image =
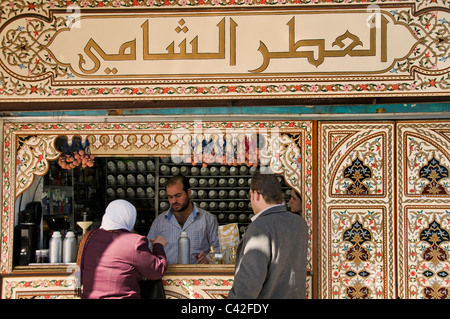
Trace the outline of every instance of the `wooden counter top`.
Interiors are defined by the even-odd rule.
[[[169,265],[165,276],[176,275],[192,275],[199,273],[206,275],[222,274],[223,275],[234,275],[234,264],[226,264],[200,265],[196,264],[186,265]],[[55,264],[45,263],[43,264],[32,264],[28,266],[17,266],[13,268],[12,276],[16,275],[20,276],[27,275],[40,275],[63,274],[70,274],[76,271],[76,263],[64,264]]]

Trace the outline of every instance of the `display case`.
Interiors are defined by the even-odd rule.
[[[146,235],[155,217],[170,208],[165,188],[168,181],[172,176],[183,175],[188,178],[191,189],[191,200],[198,207],[210,212],[217,218],[219,225],[238,223],[241,236],[251,220],[253,213],[248,195],[251,177],[259,168],[258,166],[236,165],[228,165],[216,163],[193,165],[189,163],[178,163],[170,157],[161,157],[132,158],[120,157],[115,158],[109,157],[106,161],[106,204],[115,199],[126,199],[135,205],[138,215],[135,230],[139,233]],[[288,200],[290,190],[280,175],[279,180]]]

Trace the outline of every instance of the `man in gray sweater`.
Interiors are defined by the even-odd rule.
[[[299,298],[304,299],[306,294],[306,274],[308,230],[305,220],[299,215],[286,211],[281,186],[276,176],[272,174],[263,174],[257,173],[252,177],[249,196],[255,216],[253,218],[238,246],[237,252],[234,283],[228,295],[228,299],[266,299]]]

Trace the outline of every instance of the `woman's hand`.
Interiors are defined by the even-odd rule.
[[[156,244],[158,243],[163,245],[163,247],[167,245],[167,242],[163,236],[157,235],[155,239],[151,240],[152,245]]]

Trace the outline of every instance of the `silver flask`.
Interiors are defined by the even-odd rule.
[[[77,248],[77,246],[74,232],[70,231],[69,231],[66,236],[63,242],[63,257],[62,259],[63,263],[72,263],[76,262]]]
[[[186,232],[182,232],[178,240],[178,264],[190,264],[190,242],[189,237],[188,237]]]
[[[52,263],[59,263],[61,262],[62,244],[61,238],[61,234],[59,231],[55,231],[52,236],[49,243],[49,262]]]

